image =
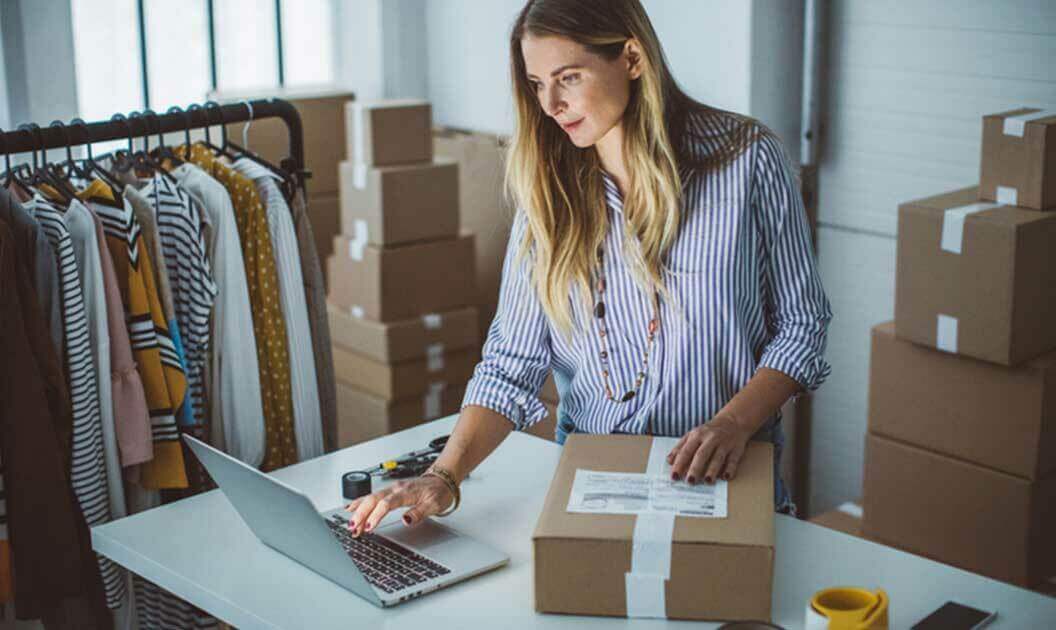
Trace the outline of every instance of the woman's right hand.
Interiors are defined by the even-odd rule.
[[[352,513],[349,526],[353,536],[372,531],[387,513],[396,508],[409,507],[403,516],[403,522],[407,525],[415,525],[427,517],[442,512],[454,501],[454,497],[443,480],[432,475],[398,481],[383,489],[352,501],[345,509]]]

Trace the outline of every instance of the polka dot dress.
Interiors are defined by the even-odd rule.
[[[188,161],[199,166],[224,185],[231,197],[243,253],[257,348],[266,436],[266,450],[261,470],[269,471],[298,462],[293,421],[289,355],[285,321],[282,315],[275,260],[265,208],[252,181],[218,160],[209,149],[201,145],[193,145]]]

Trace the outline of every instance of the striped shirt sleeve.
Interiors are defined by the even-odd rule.
[[[763,350],[758,366],[777,370],[796,380],[807,391],[814,391],[826,379],[831,370],[823,355],[826,343],[827,328],[832,316],[830,304],[824,292],[817,268],[802,198],[789,159],[778,139],[770,133],[763,133],[757,145],[750,203],[761,235],[762,247],[763,292],[767,301],[768,325],[774,335]]]
[[[550,334],[547,319],[530,280],[529,261],[527,257],[519,261],[517,254],[528,224],[523,213],[517,212],[511,232],[501,277],[499,302],[482,351],[482,357],[467,387],[461,408],[472,405],[488,408],[509,419],[519,431],[542,419],[548,414],[538,394],[550,370],[551,356]]]

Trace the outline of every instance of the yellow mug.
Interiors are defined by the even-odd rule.
[[[886,592],[880,589],[874,592],[865,589],[853,587],[837,587],[818,591],[807,604],[805,627],[809,630],[888,630],[888,610],[889,602]]]

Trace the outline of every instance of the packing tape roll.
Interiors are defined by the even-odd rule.
[[[445,385],[443,382],[434,382],[429,384],[427,392],[423,398],[423,410],[424,420],[429,420],[437,418],[441,415],[441,405],[442,395]]]
[[[1004,204],[989,202],[978,202],[945,210],[943,217],[940,246],[942,250],[958,254],[962,254],[964,225],[965,219],[968,215],[998,207]]]
[[[362,261],[365,248],[369,239],[368,234],[368,226],[365,220],[357,219],[353,225],[354,236],[349,242],[348,254],[351,259],[357,261]]]
[[[442,315],[438,313],[429,313],[421,316],[424,325],[427,330],[435,330],[441,328],[443,320]]]
[[[958,319],[954,317],[942,314],[938,314],[936,328],[936,347],[940,350],[956,354],[958,350]]]
[[[1025,129],[1025,123],[1030,121],[1049,117],[1056,116],[1056,109],[1052,109],[1046,110],[1042,109],[1033,112],[1007,117],[1003,120],[1003,133],[1010,136],[1023,137]]]
[[[665,586],[670,577],[670,569],[675,515],[671,513],[656,512],[637,514],[632,537],[632,548],[631,571],[625,573],[626,609],[628,618],[666,618],[666,605]],[[647,476],[669,475],[671,470],[665,458],[677,442],[677,438],[653,437],[649,453],[646,472]]]
[[[1014,206],[1018,205],[1018,191],[1015,187],[997,186],[996,189],[996,201],[1001,204]]]
[[[444,356],[444,343],[435,343],[426,346],[427,368],[428,372],[436,372],[444,369],[445,365]]]

